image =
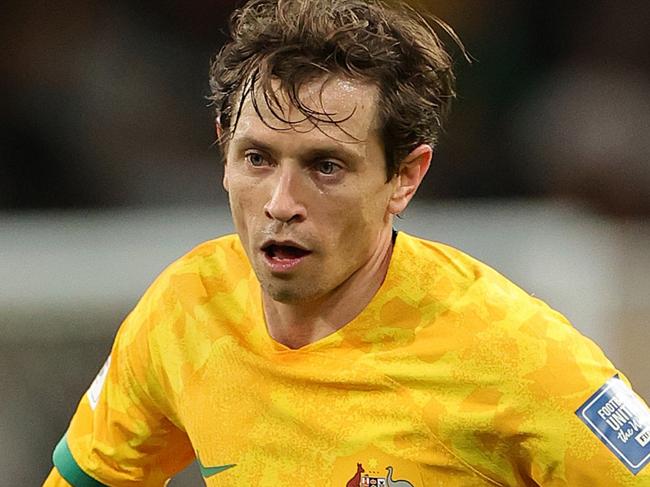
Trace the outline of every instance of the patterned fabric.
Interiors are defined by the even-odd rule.
[[[626,381],[593,343],[578,333],[564,318],[487,266],[452,248],[399,233],[386,279],[371,303],[351,322],[333,334],[295,351],[270,339],[265,326],[259,285],[236,235],[204,243],[164,271],[119,329],[108,366],[85,395],[55,456],[56,467],[45,486],[63,485],[59,472],[73,485],[159,486],[197,456],[207,486],[279,486],[312,485],[339,487],[380,486],[403,487],[511,485],[630,486],[650,485],[650,467],[633,474],[575,413],[614,374]]]

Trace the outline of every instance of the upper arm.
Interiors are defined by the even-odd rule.
[[[634,394],[628,381],[614,366],[594,343],[582,336],[565,322],[547,322],[544,340],[539,342],[542,359],[533,370],[522,376],[532,400],[529,404],[530,416],[533,420],[528,426],[532,432],[523,445],[531,462],[530,476],[540,485],[554,485],[627,486],[650,485],[650,467],[644,467],[650,457],[650,441],[644,445],[631,438],[622,441],[616,437],[620,429],[632,429],[637,436],[645,428],[650,428],[650,412],[644,400]],[[605,415],[620,411],[617,421],[605,422]],[[611,404],[607,411],[601,410],[609,400]]]
[[[60,474],[56,467],[52,468],[48,476],[45,480],[42,487],[70,487],[70,485]]]
[[[81,400],[65,435],[55,450],[53,461],[61,476],[74,486],[99,485],[121,485],[160,486],[194,459],[194,454],[190,442],[174,414],[172,391],[166,391],[150,347],[150,339],[145,321],[148,315],[142,302],[124,322],[117,335],[110,356],[95,380]]]

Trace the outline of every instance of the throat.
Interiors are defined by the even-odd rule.
[[[392,253],[392,246],[390,238],[384,252],[378,252],[365,264],[335,289],[307,302],[291,303],[276,301],[266,293],[262,292],[264,309],[268,333],[274,340],[292,349],[297,349],[318,341],[336,332],[351,322],[364,311],[382,285],[387,273]]]
[[[327,304],[320,299],[302,303],[287,303],[276,301],[267,294],[263,292],[263,306],[267,330],[270,337],[277,342],[291,349],[298,349],[318,341],[335,332],[345,325],[347,321],[341,322],[327,310],[329,299]]]

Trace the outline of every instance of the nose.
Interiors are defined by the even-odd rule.
[[[268,218],[285,223],[296,223],[304,220],[306,216],[306,209],[300,198],[300,179],[299,170],[288,167],[284,167],[280,166],[277,177],[273,179],[271,197],[264,207],[265,214]]]

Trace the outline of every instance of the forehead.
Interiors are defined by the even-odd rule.
[[[303,83],[296,94],[298,101],[294,101],[282,88],[279,81],[274,80],[271,85],[271,93],[265,93],[258,87],[244,99],[240,112],[240,116],[232,136],[233,140],[259,131],[272,130],[291,133],[310,134],[316,137],[325,136],[342,143],[364,143],[377,128],[377,89],[375,85],[343,77],[333,76]]]

